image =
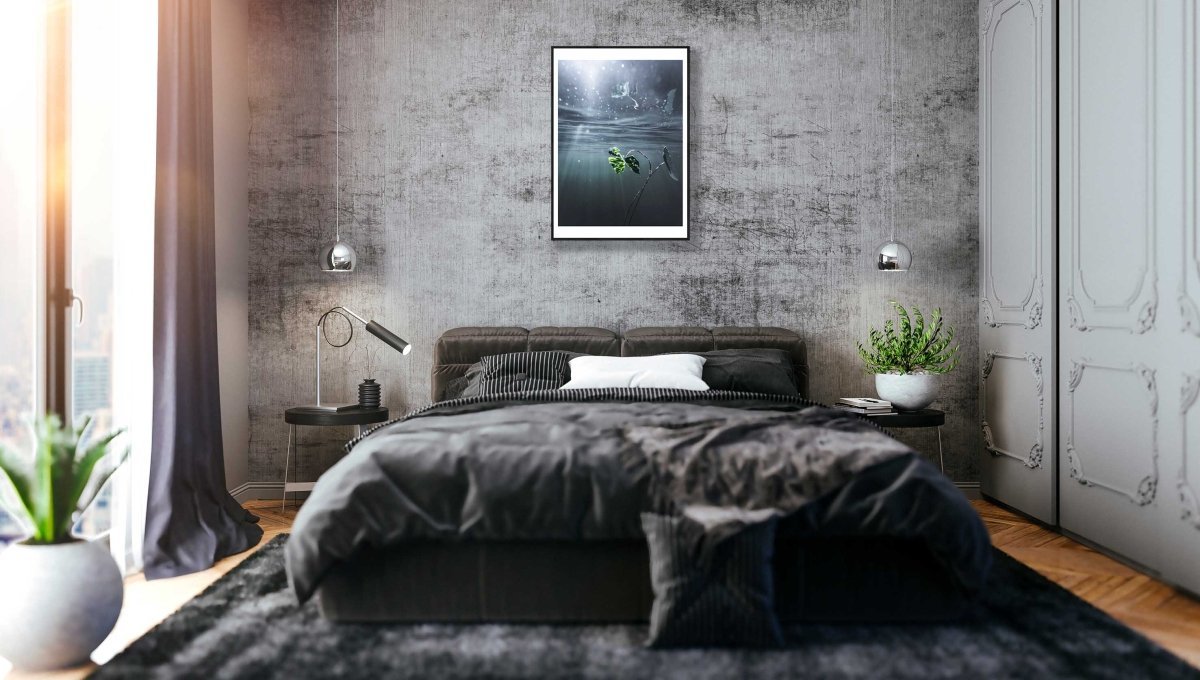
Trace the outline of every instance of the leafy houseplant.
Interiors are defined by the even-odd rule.
[[[76,539],[70,532],[79,515],[90,505],[107,480],[128,455],[128,449],[118,455],[112,464],[102,464],[120,431],[97,438],[86,446],[82,445],[91,421],[86,417],[77,428],[64,427],[59,417],[52,415],[33,424],[34,452],[31,462],[0,444],[0,468],[17,494],[16,514],[32,527],[32,534],[25,540],[0,551],[0,601],[5,603],[5,615],[0,618],[0,653],[19,668],[39,671],[82,664],[112,629],[122,606],[123,590],[120,570],[103,544]]]
[[[36,443],[34,461],[30,466],[19,456],[0,443],[0,466],[15,490],[23,512],[34,531],[25,542],[30,545],[53,544],[72,541],[71,529],[78,517],[91,503],[107,480],[128,454],[124,452],[115,464],[101,471],[96,467],[108,454],[109,446],[121,430],[100,438],[80,453],[80,444],[91,422],[90,417],[85,417],[81,425],[74,429],[64,428],[58,416],[52,415],[35,423],[33,432]]]
[[[926,407],[937,398],[936,376],[950,372],[958,365],[958,345],[950,346],[954,338],[954,329],[944,325],[940,309],[935,309],[927,320],[918,307],[912,306],[911,311],[895,301],[890,302],[899,317],[899,325],[890,319],[886,321],[882,331],[871,327],[868,338],[869,349],[860,342],[856,346],[868,372],[876,374],[876,388],[880,398],[892,402],[899,410],[918,410]]]

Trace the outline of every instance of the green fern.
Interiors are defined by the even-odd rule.
[[[120,430],[98,438],[81,451],[80,446],[92,420],[86,416],[76,428],[64,427],[58,415],[51,415],[32,424],[35,447],[32,462],[0,444],[0,469],[12,485],[19,503],[18,514],[24,516],[34,532],[26,541],[32,544],[52,544],[72,541],[71,530],[80,514],[93,502],[103,485],[128,456],[128,449],[120,453],[110,465],[97,467],[108,455],[111,442],[121,434]]]
[[[954,336],[954,328],[944,327],[940,309],[935,309],[927,321],[919,308],[913,306],[910,311],[895,301],[890,302],[899,317],[899,327],[890,319],[885,322],[882,332],[874,328],[870,329],[868,336],[869,351],[861,342],[857,343],[858,352],[869,373],[911,373],[919,371],[936,374],[945,374],[958,366],[958,345],[951,346]]]

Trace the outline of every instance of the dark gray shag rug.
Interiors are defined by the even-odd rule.
[[[1132,630],[998,551],[990,586],[970,619],[951,625],[799,626],[788,629],[789,648],[771,651],[727,650],[653,651],[642,647],[646,626],[605,626],[334,624],[321,619],[315,601],[299,607],[287,584],[281,535],[93,674],[92,678],[480,678],[796,678],[1020,678],[1200,678],[1198,672]]]

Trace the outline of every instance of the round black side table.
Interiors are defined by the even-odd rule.
[[[289,426],[287,451],[285,462],[282,509],[286,509],[287,494],[290,492],[311,491],[316,481],[299,482],[288,482],[288,474],[293,445],[295,443],[298,457],[299,447],[297,426],[357,426],[359,436],[365,431],[367,425],[384,422],[389,419],[389,411],[386,407],[372,408],[356,408],[337,412],[305,406],[286,409],[284,419]]]
[[[881,427],[888,429],[921,428],[936,427],[938,435],[938,447],[939,465],[944,475],[944,460],[942,446],[942,427],[945,422],[945,412],[935,409],[923,409],[918,411],[901,412],[879,415],[867,415],[871,420]]]

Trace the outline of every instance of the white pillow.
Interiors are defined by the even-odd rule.
[[[578,357],[569,361],[571,380],[559,389],[577,389],[622,387],[633,388],[671,388],[706,392],[710,388],[701,378],[705,358],[687,353],[643,357],[624,357],[590,356]]]

